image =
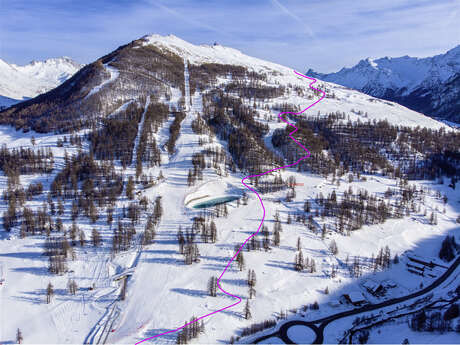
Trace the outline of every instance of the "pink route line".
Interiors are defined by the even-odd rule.
[[[294,130],[290,132],[288,136],[302,148],[307,154],[299,159],[294,163],[269,170],[260,174],[246,176],[242,179],[241,183],[247,188],[256,194],[259,200],[263,210],[263,214],[262,219],[256,232],[249,236],[240,247],[239,249],[231,259],[217,280],[217,285],[220,290],[227,295],[237,299],[238,301],[230,305],[199,317],[193,321],[189,322],[178,328],[159,334],[158,334],[135,343],[137,345],[145,341],[168,334],[176,332],[191,324],[237,305],[242,301],[240,297],[232,294],[224,290],[220,285],[220,280],[223,276],[231,264],[248,241],[253,237],[258,234],[263,224],[265,218],[266,212],[261,196],[257,192],[256,190],[247,185],[244,181],[249,178],[262,176],[274,171],[297,165],[301,161],[311,156],[311,154],[309,150],[295,139],[291,136],[299,129],[295,125],[290,123],[284,119],[281,115],[288,114],[300,115],[301,114],[321,101],[325,96],[325,92],[311,86],[317,81],[315,78],[309,77],[295,71],[294,73],[302,77],[312,80],[309,84],[309,88],[322,94],[319,99],[298,113],[290,112],[282,112],[277,115],[284,122],[290,126],[294,127]]]

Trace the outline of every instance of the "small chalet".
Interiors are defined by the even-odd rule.
[[[342,296],[348,301],[346,302],[348,302],[355,306],[359,306],[363,305],[367,303],[367,301],[361,292],[357,291],[353,291],[351,292]]]

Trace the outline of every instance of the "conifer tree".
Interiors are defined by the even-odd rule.
[[[249,269],[248,272],[248,276],[247,280],[248,286],[253,287],[255,287],[257,279],[256,278],[256,274],[254,270]]]
[[[47,284],[46,295],[46,300],[47,304],[50,304],[54,295],[54,291],[53,286],[50,281],[48,285]]]
[[[216,297],[217,293],[217,278],[213,276],[213,277],[210,278],[208,282],[208,291],[210,296],[215,297]]]
[[[211,242],[214,243],[217,241],[217,229],[215,224],[214,221],[211,221],[210,224],[210,234]]]
[[[16,340],[17,344],[22,344],[23,338],[23,336],[21,331],[18,327],[17,329],[16,336]]]
[[[91,239],[93,246],[97,247],[98,246],[100,245],[101,241],[101,237],[97,229],[93,228],[92,230]]]
[[[304,268],[304,260],[302,251],[300,250],[295,256],[295,270],[300,271],[302,271]]]
[[[130,176],[126,185],[126,195],[129,200],[133,200],[134,198],[134,180],[132,176]]]
[[[239,270],[242,271],[244,269],[245,265],[244,257],[243,255],[243,251],[241,250],[238,254],[236,258],[236,260],[238,264]]]
[[[154,220],[154,223],[157,224],[159,223],[163,213],[163,210],[161,202],[161,196],[159,196],[155,199],[153,216]]]
[[[177,236],[179,247],[179,252],[180,254],[184,254],[184,251],[185,239],[180,225],[178,231]]]
[[[244,318],[247,320],[251,318],[251,314],[249,300],[247,300],[244,308],[243,315],[244,313]]]
[[[59,198],[58,201],[58,215],[60,215],[60,216],[64,214],[64,206],[61,198]]]
[[[335,240],[332,240],[329,246],[329,248],[331,252],[333,255],[337,255],[338,253],[338,247]]]
[[[86,239],[86,238],[85,234],[83,230],[80,230],[79,235],[79,242],[81,247],[83,247],[85,243]]]
[[[274,245],[278,247],[280,244],[280,232],[277,230],[275,230],[274,233],[273,241]]]
[[[72,279],[69,279],[67,284],[67,288],[70,294],[75,295],[77,291],[78,287],[76,281]]]

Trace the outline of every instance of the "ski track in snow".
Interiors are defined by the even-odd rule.
[[[224,290],[220,285],[220,281],[231,264],[241,251],[245,245],[250,239],[258,234],[264,222],[266,211],[261,197],[257,191],[246,184],[245,180],[256,177],[262,176],[270,173],[274,171],[279,170],[297,165],[301,161],[310,157],[310,151],[292,136],[298,129],[295,125],[289,122],[282,117],[282,115],[287,114],[300,115],[318,103],[325,98],[325,92],[312,86],[317,80],[313,78],[294,71],[297,75],[311,80],[308,87],[313,90],[321,93],[321,97],[316,101],[298,113],[292,112],[282,112],[277,115],[285,123],[294,128],[294,130],[290,132],[288,136],[302,148],[306,153],[306,155],[302,157],[295,162],[291,164],[275,168],[262,173],[261,174],[249,175],[243,178],[241,182],[244,186],[256,194],[260,202],[260,204],[263,210],[263,215],[258,228],[257,231],[250,235],[243,243],[227,264],[225,268],[217,280],[217,286],[223,293],[233,298],[237,299],[237,302],[209,313],[201,316],[190,322],[186,323],[182,326],[172,330],[152,336],[134,344],[137,345],[151,339],[176,332],[191,324],[195,323],[202,319],[206,318],[212,315],[233,307],[241,303],[242,299],[238,296],[232,294]],[[189,101],[186,96],[186,107]],[[188,83],[186,79],[186,89]]]
[[[119,76],[119,72],[116,68],[109,66],[108,63],[104,64],[104,68],[110,73],[110,75],[109,79],[104,80],[102,83],[96,86],[86,95],[84,99],[88,98],[94,94],[100,91],[104,86],[113,81]]]

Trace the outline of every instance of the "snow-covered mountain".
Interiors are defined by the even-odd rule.
[[[13,122],[25,112],[30,113],[27,106],[40,104],[41,114],[33,110],[34,116],[41,117],[49,112],[49,102],[62,104],[58,108],[70,116],[78,109],[72,109],[73,104],[81,110],[82,105],[78,101],[82,98],[89,115],[105,116],[112,111],[114,106],[132,99],[132,91],[145,98],[148,94],[147,88],[138,89],[132,82],[134,76],[144,79],[143,83],[150,84],[151,90],[164,90],[165,85],[154,81],[153,76],[159,81],[164,79],[162,70],[165,66],[160,64],[150,65],[146,56],[157,50],[186,60],[193,66],[218,65],[230,70],[237,68],[236,74],[245,70],[262,75],[267,79],[265,83],[267,87],[286,88],[285,93],[275,101],[288,102],[301,106],[305,103],[305,96],[311,94],[311,91],[303,78],[296,76],[291,68],[246,55],[236,49],[219,45],[194,45],[173,35],[163,36],[154,34],[147,35],[124,46],[86,66],[70,80],[43,97],[31,100],[18,107],[12,107],[9,111]],[[308,114],[315,114],[319,111],[323,114],[340,111],[347,114],[352,120],[356,118],[375,120],[387,120],[394,125],[417,126],[432,128],[439,128],[442,124],[424,115],[406,108],[398,104],[370,97],[362,92],[354,91],[335,84],[320,81],[319,87],[327,92],[327,97],[313,109],[307,111]],[[178,74],[171,71],[179,67],[168,62],[168,73]],[[177,88],[182,81],[171,75],[171,80]],[[207,75],[212,74],[212,79],[222,71],[206,71]],[[294,87],[301,88],[302,92],[294,92],[287,90]],[[224,81],[221,77],[217,77],[216,82]],[[133,90],[128,92],[128,87]]]
[[[292,73],[292,69],[281,65],[257,58],[249,56],[234,48],[223,46],[216,43],[212,45],[203,44],[199,45],[195,45],[184,40],[174,35],[163,36],[156,34],[151,34],[141,38],[144,46],[155,46],[175,53],[182,57],[186,58],[191,64],[197,65],[207,63],[213,63],[242,66],[253,70],[263,72],[269,72],[276,71]]]
[[[446,263],[438,257],[442,239],[458,230],[458,177],[460,133],[438,121],[393,102],[381,100],[349,88],[320,80],[313,86],[326,94],[308,87],[311,81],[295,74],[292,69],[246,55],[235,49],[218,45],[193,45],[174,36],[149,35],[128,43],[85,66],[53,90],[0,111],[0,216],[0,343],[14,343],[19,338],[23,343],[116,344],[158,344],[189,343],[193,336],[202,344],[254,342],[245,336],[289,316],[305,320],[320,319],[356,308],[344,295],[364,298],[364,303],[375,304],[413,293],[445,276]],[[406,297],[391,308],[359,311],[361,324],[353,316],[334,318],[324,332],[324,343],[339,343],[347,331],[370,320],[379,324],[403,315],[399,331],[381,333],[373,329],[370,339],[376,343],[402,343],[401,334],[413,343],[423,335],[408,330],[408,315],[436,302],[446,309],[446,296],[453,297],[457,284],[447,282],[411,301]],[[288,137],[293,130],[278,118],[279,112],[298,112],[313,104],[312,108],[297,116],[285,116],[297,125],[295,140],[308,148],[310,156]],[[306,328],[289,328],[290,343],[312,343],[315,335]],[[185,329],[173,333],[187,321],[206,315],[199,332]],[[455,332],[434,333],[433,343],[455,343]],[[429,265],[429,274],[410,272],[414,256]],[[236,299],[217,288],[217,278],[226,270],[218,286],[243,300],[224,311]],[[375,295],[364,287],[384,285],[383,295]],[[245,248],[229,267],[229,261],[246,240]],[[255,174],[259,177],[247,179],[249,190],[241,182],[245,176]],[[267,343],[282,342],[274,336]],[[459,267],[448,274],[458,274]]]
[[[21,66],[8,63],[0,58],[0,107],[4,106],[8,106],[33,97],[48,91],[59,85],[76,73],[82,66],[68,57],[62,57],[47,59],[43,61],[33,61],[26,65]]]
[[[346,86],[366,93],[375,97],[391,100],[431,116],[454,121],[460,121],[460,80],[460,45],[443,54],[425,58],[419,58],[406,56],[394,58],[387,57],[376,59],[369,58],[362,60],[356,65],[350,68],[343,68],[337,72],[328,74],[316,73],[310,69],[307,73],[327,81]]]

